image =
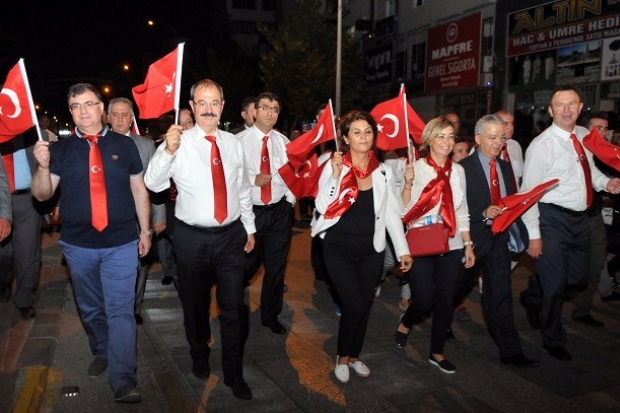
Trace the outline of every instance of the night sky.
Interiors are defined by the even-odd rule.
[[[97,83],[110,82],[118,86],[111,94],[131,97],[130,87],[143,82],[148,65],[173,50],[177,41],[175,30],[182,37],[192,37],[194,50],[203,46],[212,32],[218,33],[222,29],[217,27],[224,19],[216,17],[226,2],[214,0],[174,1],[160,0],[156,1],[110,0],[103,2],[54,1],[38,2],[21,0],[3,4],[0,14],[0,75],[3,80],[7,72],[20,57],[24,58],[34,100],[47,106],[66,105],[66,86],[77,81]],[[146,24],[148,19],[159,21],[173,27],[159,26],[151,27]],[[131,72],[123,72],[122,63],[129,63]],[[186,46],[186,55],[197,52]],[[184,79],[192,82],[197,79],[185,79],[188,75],[184,67]]]

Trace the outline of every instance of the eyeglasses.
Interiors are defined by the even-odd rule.
[[[268,111],[272,112],[277,115],[278,114],[280,113],[280,108],[278,107],[272,107],[265,105],[260,105],[256,108],[264,111]]]
[[[500,136],[488,136],[481,134],[479,134],[479,135],[484,137],[494,143],[498,143],[500,141],[503,143],[507,142],[508,138],[504,135]]]
[[[203,109],[208,105],[210,105],[212,107],[217,109],[218,108],[221,106],[221,102],[219,101],[205,102],[207,101],[201,100],[197,102],[194,101],[193,103],[198,107],[202,109]]]
[[[73,103],[69,105],[69,109],[73,112],[81,110],[82,107],[89,109],[96,105],[103,102],[99,101],[85,101],[87,102],[79,103]]]

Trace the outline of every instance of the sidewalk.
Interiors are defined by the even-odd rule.
[[[79,322],[65,268],[60,265],[60,250],[52,238],[44,246],[44,260],[35,321],[23,321],[12,303],[0,305],[0,340],[2,360],[0,372],[0,412],[21,412],[24,406],[40,412],[318,412],[536,412],[620,412],[620,303],[602,303],[597,295],[592,314],[607,325],[603,328],[593,328],[570,321],[570,302],[565,305],[564,323],[568,336],[567,348],[573,354],[573,363],[563,363],[549,357],[542,348],[540,333],[529,328],[524,311],[515,298],[515,319],[526,355],[542,360],[539,368],[521,370],[500,365],[497,351],[484,325],[477,293],[472,293],[466,305],[474,320],[465,323],[453,322],[453,330],[457,339],[446,344],[446,354],[458,369],[455,375],[445,375],[427,361],[430,337],[430,322],[413,330],[406,349],[397,349],[393,337],[399,314],[397,280],[388,278],[373,306],[362,357],[373,373],[365,379],[353,375],[346,386],[336,381],[333,372],[339,318],[323,283],[314,281],[309,259],[310,239],[308,229],[296,229],[286,276],[285,307],[280,320],[291,331],[285,335],[276,335],[259,323],[260,275],[250,287],[250,329],[243,374],[255,397],[250,402],[236,399],[222,381],[219,324],[216,318],[211,321],[216,343],[211,354],[211,375],[205,383],[191,375],[191,360],[184,332],[180,303],[174,287],[161,285],[162,271],[157,265],[151,268],[143,308],[144,325],[138,326],[138,386],[143,402],[138,405],[115,404],[105,375],[97,379],[89,379],[85,372],[91,359],[86,336]],[[513,290],[515,297],[523,290],[532,271],[532,261],[526,259],[514,269]],[[61,397],[61,389],[66,386],[78,386],[80,391],[77,397]],[[210,315],[217,316],[214,306]]]

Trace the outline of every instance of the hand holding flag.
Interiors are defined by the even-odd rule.
[[[496,234],[506,230],[512,223],[543,196],[546,190],[559,182],[559,179],[555,178],[538,185],[530,190],[506,196],[500,199],[498,204],[503,210],[502,214],[496,217],[493,221],[491,228],[492,232]]]

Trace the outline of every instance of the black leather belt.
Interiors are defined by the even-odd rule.
[[[192,229],[194,229],[208,233],[212,233],[214,234],[218,233],[222,233],[232,228],[236,224],[240,221],[239,217],[238,219],[228,224],[222,226],[206,227],[196,225],[192,225],[188,224],[181,220],[177,220],[177,223]]]
[[[253,205],[253,209],[260,211],[270,210],[279,206],[282,205],[283,202],[287,202],[285,195],[284,197],[283,197],[276,203],[265,205]]]
[[[568,214],[575,217],[580,217],[586,214],[588,210],[578,211],[577,211],[567,208],[555,204],[549,203],[539,203],[545,206],[547,206],[558,211]]]
[[[22,189],[16,190],[11,193],[11,195],[15,196],[20,195],[29,194],[31,193],[31,189],[29,188],[25,188],[27,189]]]

